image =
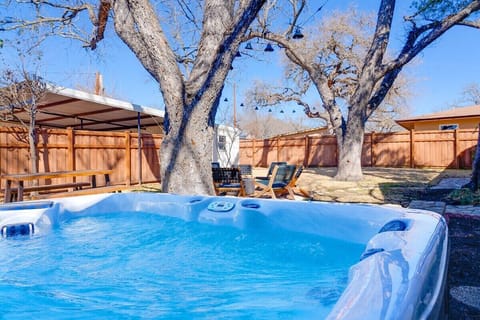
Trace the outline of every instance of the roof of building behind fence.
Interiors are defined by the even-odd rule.
[[[413,122],[434,120],[449,119],[465,118],[474,117],[480,117],[480,105],[473,105],[475,106],[460,107],[434,113],[412,117],[404,119],[396,120],[397,123],[404,127],[407,127],[409,123]]]
[[[41,99],[37,107],[38,111],[36,118],[36,125],[49,128],[68,128],[88,130],[105,131],[132,130],[137,129],[139,121],[142,128],[148,127],[163,126],[164,111],[155,108],[147,107],[116,99],[83,91],[67,88],[50,86],[48,92],[45,97]],[[25,111],[16,110],[14,115],[26,123],[29,123],[29,114]],[[9,117],[9,112],[6,108],[0,111],[0,118],[4,120],[8,120],[12,122],[19,121]]]
[[[311,136],[327,134],[328,132],[328,127],[324,126],[323,127],[319,127],[306,129],[293,132],[285,133],[269,137],[269,139],[290,137],[288,138],[300,137]]]

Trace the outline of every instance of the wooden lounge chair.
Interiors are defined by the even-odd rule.
[[[239,168],[212,168],[212,175],[214,187],[216,195],[225,195],[231,193],[238,196],[245,196],[245,191],[244,186]]]
[[[273,172],[275,166],[286,165],[287,165],[287,162],[272,162],[269,167],[267,174],[267,176],[261,176],[255,177],[255,179],[262,183],[267,183],[271,176]],[[264,181],[261,181],[262,180]]]
[[[276,165],[273,170],[269,180],[266,184],[257,179],[255,182],[256,189],[254,197],[263,197],[268,196],[276,200],[278,194],[279,195],[284,194],[285,192],[289,193],[287,187],[294,176],[296,169],[296,165]]]
[[[303,171],[304,167],[302,165],[298,165],[300,166],[297,166],[294,174],[284,189],[280,189],[276,191],[277,196],[282,195],[284,195],[288,193],[289,197],[293,200],[295,194],[299,194],[307,198],[311,198],[310,194],[305,190],[297,186],[297,181]]]

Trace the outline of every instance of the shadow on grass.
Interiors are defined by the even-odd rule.
[[[439,183],[443,178],[464,178],[470,175],[471,170],[458,170],[446,169],[442,170],[434,169],[417,169],[399,168],[395,171],[390,168],[377,168],[371,171],[367,170],[367,174],[373,176],[392,179],[392,182],[380,182],[378,186],[383,197],[384,203],[398,204],[404,207],[408,206],[410,202],[414,200],[429,201],[442,201],[451,204],[453,200],[450,195],[455,189],[454,187],[442,189],[431,188]]]
[[[449,194],[455,189],[431,189],[429,185],[412,185],[406,182],[403,186],[401,183],[392,184],[388,183],[380,183],[379,186],[381,192],[382,192],[385,203],[398,204],[404,207],[407,207],[411,201],[417,200],[426,201],[437,201],[450,202]]]

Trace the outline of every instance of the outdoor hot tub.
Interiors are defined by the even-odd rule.
[[[385,206],[221,197],[187,196],[136,192],[55,199],[50,201],[13,203],[0,206],[0,255],[0,294],[3,318],[139,318],[234,319],[238,318],[267,319],[436,319],[443,316],[443,299],[447,265],[448,231],[444,219],[433,212]]]

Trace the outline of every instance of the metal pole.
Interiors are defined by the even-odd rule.
[[[233,124],[234,130],[236,127],[236,85],[234,81],[233,86]]]
[[[138,176],[139,176],[138,180],[140,185],[142,184],[142,148],[141,129],[141,114],[139,111],[137,114],[137,122],[138,142]]]

